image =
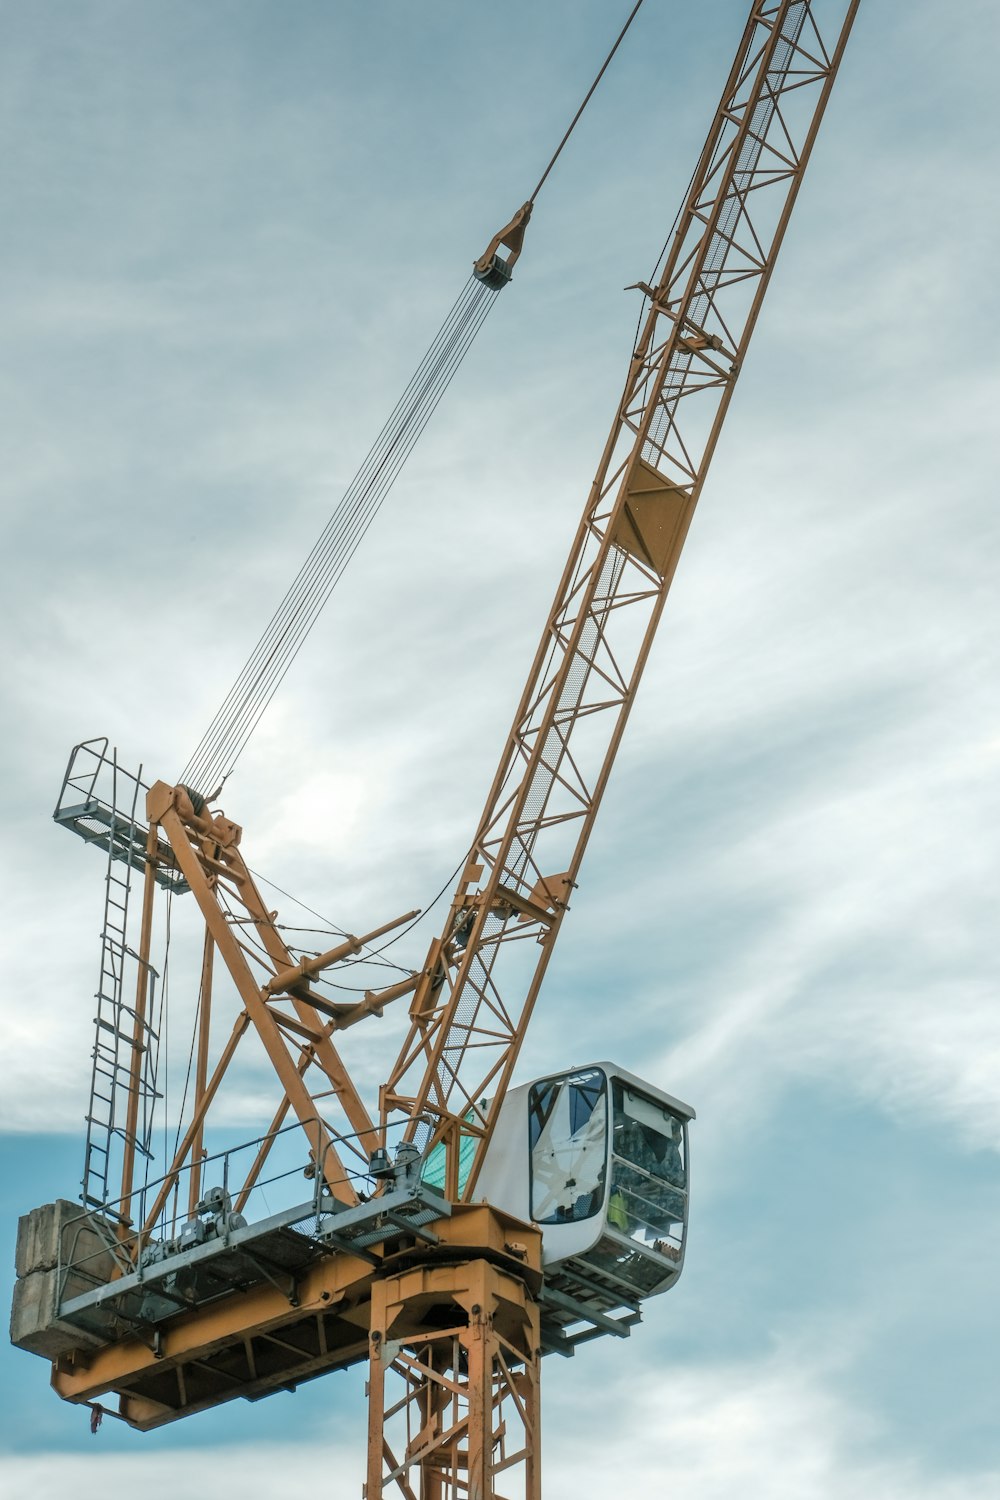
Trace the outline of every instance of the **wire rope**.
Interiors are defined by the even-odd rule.
[[[292,663],[475,340],[504,282],[494,285],[475,274],[468,279],[371,448],[282,599],[181,774],[180,781],[213,800],[232,771]],[[580,119],[644,1],[636,0],[614,43],[559,142],[528,201],[533,204]]]
[[[439,403],[496,299],[497,291],[470,277],[431,346],[275,613],[181,776],[183,782],[209,791],[232,768],[293,659]]]
[[[608,67],[641,7],[643,0],[637,0],[617,38],[578,109],[541,176],[529,200],[534,201],[545,182]]]
[[[251,874],[284,897],[327,924],[332,934],[344,937],[350,936],[345,929],[340,927],[324,914],[320,913],[257,871],[251,870]],[[363,947],[361,954],[356,957],[343,961],[343,968],[377,961],[377,956],[382,952],[382,948],[365,950]],[[408,976],[413,971],[386,959],[381,966],[392,968]],[[416,923],[412,923],[403,931],[407,931]],[[421,915],[430,908],[422,909]],[[440,899],[440,893],[434,900]]]
[[[433,373],[434,358],[453,351],[455,329],[462,326],[469,300],[471,277],[438,337],[418,369],[340,504],[332,515],[318,541],[287,592],[276,613],[232,689],[200,748],[184,773],[191,776],[204,774],[204,756],[218,754],[220,745],[238,722],[241,708],[265,667],[274,661],[275,646],[302,616],[304,601],[315,596],[316,583],[351,542],[350,528],[364,507],[367,493],[384,473],[385,466],[405,434],[407,404],[419,399]]]

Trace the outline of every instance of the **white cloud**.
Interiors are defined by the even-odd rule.
[[[999,1474],[934,1473],[900,1455],[874,1457],[877,1424],[873,1417],[836,1393],[825,1368],[796,1350],[781,1350],[755,1361],[693,1367],[677,1361],[667,1373],[640,1365],[604,1392],[599,1417],[576,1423],[565,1399],[558,1402],[563,1426],[549,1441],[546,1493],[550,1500],[572,1500],[583,1494],[683,1495],[686,1500],[733,1500],[746,1494],[774,1500],[837,1500],[846,1493],[872,1500],[983,1500],[994,1493]],[[614,1431],[595,1433],[598,1422]]]
[[[829,1368],[795,1349],[782,1348],[757,1360],[693,1366],[677,1360],[666,1371],[633,1361],[616,1379],[603,1378],[601,1398],[545,1365],[543,1480],[547,1500],[579,1500],[580,1496],[680,1494],[687,1500],[733,1500],[748,1494],[772,1500],[840,1500],[844,1494],[863,1495],[869,1500],[994,1500],[1000,1473],[958,1468],[938,1471],[897,1450],[878,1457],[878,1420],[839,1394]],[[79,1500],[102,1500],[112,1490],[139,1490],[151,1500],[171,1500],[179,1492],[206,1488],[255,1500],[269,1500],[293,1479],[296,1490],[321,1492],[335,1500],[356,1500],[364,1467],[364,1431],[360,1423],[354,1443],[333,1437],[288,1445],[261,1444],[110,1455],[101,1452],[101,1432],[87,1453],[0,1457],[0,1483],[10,1495],[31,1494],[35,1500],[60,1500],[69,1488]],[[601,1356],[591,1347],[579,1358],[595,1363]]]

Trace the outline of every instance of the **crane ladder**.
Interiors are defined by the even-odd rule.
[[[141,780],[120,774],[115,750],[110,756],[111,794],[106,846],[108,850],[94,1042],[81,1199],[88,1206],[105,1208],[111,1201],[117,1142],[149,1159],[153,1103],[156,1098],[156,1070],[158,1038],[149,1021],[158,973],[128,945],[129,910],[134,862],[120,853],[140,846],[136,812]],[[145,1016],[127,1001],[127,980],[134,986],[141,971],[149,991]],[[135,1128],[129,1125],[129,1102],[134,1087],[138,1093]],[[121,780],[132,787],[121,806],[119,796]],[[135,1068],[136,1052],[141,1053],[141,1065]]]

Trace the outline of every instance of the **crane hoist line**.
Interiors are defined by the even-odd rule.
[[[617,407],[516,710],[440,932],[422,962],[360,994],[324,987],[390,933],[406,938],[414,912],[376,923],[319,954],[297,950],[254,876],[241,827],[197,788],[124,773],[105,740],[75,747],[54,816],[107,857],[105,916],[81,1207],[61,1198],[19,1221],[11,1338],[52,1364],[51,1385],[65,1401],[107,1410],[145,1431],[237,1398],[252,1399],[363,1363],[368,1404],[367,1500],[540,1500],[540,1371],[543,1354],[571,1355],[595,1337],[630,1337],[648,1299],[677,1285],[688,1246],[691,1106],[612,1061],[567,1057],[560,1071],[518,1082],[514,1075],[610,774],[857,13],[859,0],[753,0],[666,249],[643,293],[641,321]],[[157,1108],[156,1026],[163,907],[182,894],[173,921],[189,920],[187,989],[195,1019],[193,1083],[172,1152],[153,1181],[139,1160],[151,1147],[147,1111]],[[487,247],[432,365],[445,369],[520,245],[523,211]],[[215,1150],[263,1053],[271,1094],[255,1083],[255,1136]],[[373,1083],[371,1020],[391,1007],[398,1021]],[[342,1058],[344,1032],[365,1029],[360,1066]],[[630,1004],[611,976],[602,1002],[610,1018]],[[240,724],[234,717],[203,753],[203,771]],[[395,428],[372,463],[391,469]],[[614,977],[614,930],[608,930],[607,969]]]
[[[504,282],[478,279],[475,272],[466,284],[351,483],[321,533],[181,775],[180,780],[214,801],[352,556],[367,531],[485,321]],[[507,264],[494,254],[495,261],[509,271]]]
[[[217,797],[286,674],[472,346],[500,292],[510,282],[531,213],[540,192],[641,7],[643,0],[637,0],[528,199],[489,243],[364,460],[293,581],[178,779],[210,801]]]

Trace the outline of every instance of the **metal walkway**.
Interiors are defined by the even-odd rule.
[[[87,842],[107,851],[112,861],[122,862],[138,870],[145,870],[148,827],[136,814],[140,797],[150,789],[141,779],[141,767],[136,775],[118,766],[116,750],[108,751],[108,739],[103,737],[79,743],[72,750],[53,815],[55,821]],[[156,882],[178,895],[190,889],[175,863],[172,851],[166,841],[161,839],[157,846]]]

